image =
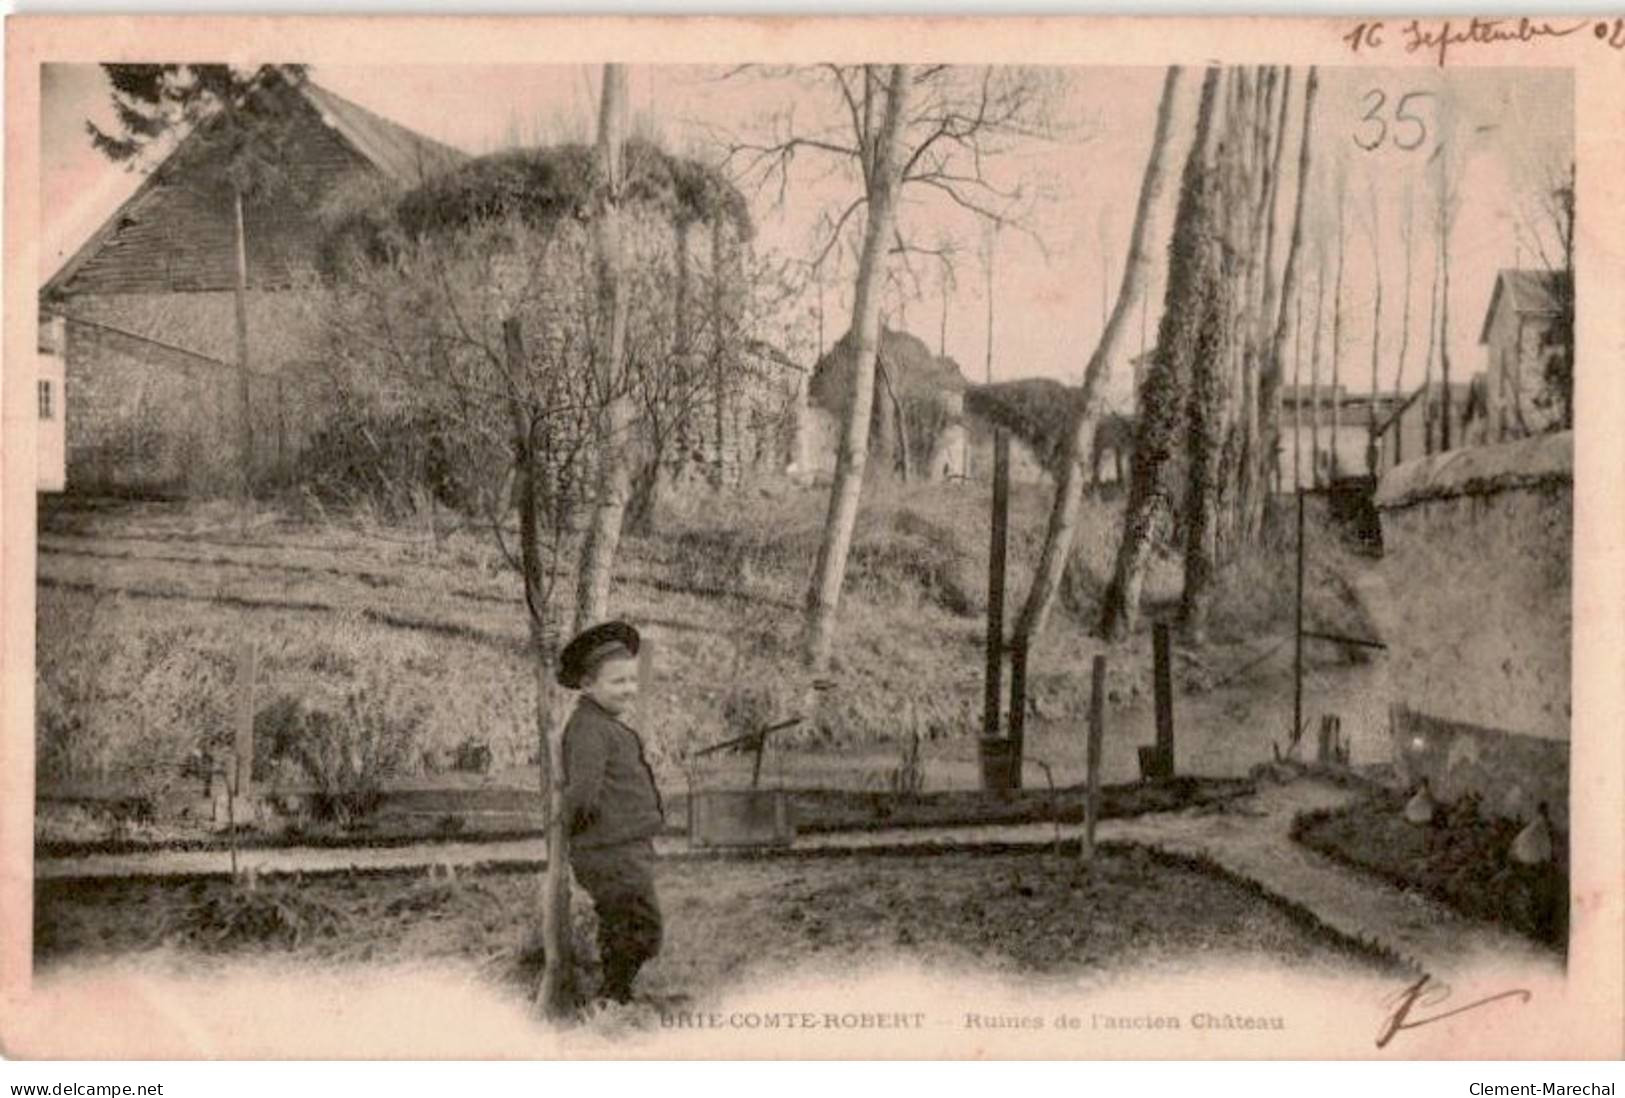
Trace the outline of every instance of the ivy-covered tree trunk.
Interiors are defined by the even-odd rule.
[[[1213,243],[1207,223],[1208,151],[1220,70],[1209,68],[1202,85],[1194,140],[1185,165],[1169,254],[1168,284],[1157,344],[1143,382],[1122,536],[1112,577],[1103,600],[1100,633],[1107,638],[1120,638],[1136,625],[1145,572],[1153,549],[1159,520],[1170,508],[1165,469],[1187,420],[1187,392],[1204,325],[1211,315],[1203,296],[1210,286]]]
[[[1212,589],[1219,565],[1228,497],[1233,486],[1238,445],[1238,425],[1232,416],[1233,370],[1238,360],[1237,336],[1245,319],[1242,309],[1244,259],[1238,246],[1251,235],[1246,216],[1245,168],[1239,161],[1243,136],[1239,120],[1246,117],[1249,93],[1241,72],[1232,72],[1231,79],[1236,86],[1225,135],[1215,162],[1206,165],[1196,217],[1203,228],[1197,263],[1195,308],[1205,309],[1191,360],[1186,433],[1187,467],[1183,513],[1185,537],[1180,622],[1189,638],[1200,642],[1205,631]]]

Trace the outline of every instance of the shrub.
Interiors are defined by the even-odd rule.
[[[402,772],[420,756],[418,748],[425,711],[420,703],[398,704],[388,678],[375,674],[348,690],[335,710],[284,697],[265,709],[268,759],[291,758],[317,788],[312,804],[315,817],[348,826],[374,811],[380,799],[384,779]]]

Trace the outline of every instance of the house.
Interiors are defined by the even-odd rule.
[[[1545,397],[1547,365],[1567,354],[1573,338],[1573,282],[1567,271],[1502,269],[1496,278],[1478,342],[1484,348],[1488,431],[1493,441],[1524,437],[1560,427],[1564,409]]]
[[[972,387],[953,358],[934,355],[921,339],[903,331],[883,327],[877,364],[871,444],[878,444],[882,433],[881,415],[889,411],[894,428],[900,410],[907,427],[910,474],[929,480],[987,479],[992,476],[995,430],[1003,425],[1011,430],[1011,478],[1014,483],[1038,483],[1049,475],[1028,434],[993,412],[1009,408],[1008,393],[1025,386],[1059,384],[1051,382],[1031,381]],[[809,382],[796,471],[812,476],[832,474],[843,426],[851,366],[850,341],[844,337],[816,363]]]
[[[66,483],[82,490],[186,491],[226,484],[235,471],[241,404],[235,333],[236,223],[228,198],[202,185],[208,164],[201,130],[187,136],[48,281],[40,293],[41,328],[58,325],[63,389],[52,410],[63,425]],[[290,82],[268,70],[263,87],[290,116],[289,191],[244,205],[250,349],[249,384],[257,471],[273,469],[297,447],[301,430],[312,418],[300,385],[303,338],[313,321],[313,275],[321,233],[316,208],[336,187],[370,176],[408,187],[462,160],[465,155],[371,112],[309,81]]]
[[[1443,449],[1442,423],[1445,412],[1446,388],[1442,382],[1436,381],[1419,387],[1398,403],[1377,425],[1379,472]],[[1465,383],[1452,383],[1448,389],[1451,424],[1450,448],[1481,444],[1486,441],[1488,418],[1486,413],[1485,378],[1481,375]]]
[[[66,485],[63,397],[65,389],[65,370],[62,353],[65,336],[64,325],[59,317],[40,325],[36,351],[37,422],[36,427],[36,490],[42,492],[62,492]]]

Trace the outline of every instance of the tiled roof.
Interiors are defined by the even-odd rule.
[[[322,120],[334,128],[361,154],[392,179],[409,186],[457,165],[468,157],[454,148],[410,130],[308,80],[300,87],[306,98],[320,112]]]
[[[225,289],[235,286],[234,220],[228,203],[189,183],[202,146],[195,133],[182,140],[165,161],[147,174],[138,188],[41,289],[43,300],[82,294],[190,292]],[[244,212],[250,286],[267,289],[289,285],[313,254],[319,230],[314,212],[321,194],[354,171],[372,171],[409,186],[466,158],[457,150],[417,134],[306,80],[287,87],[287,108],[308,124],[296,129],[288,171],[300,194],[247,203]]]

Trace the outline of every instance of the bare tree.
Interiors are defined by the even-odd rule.
[[[1116,301],[1086,367],[1063,458],[1044,544],[1034,578],[1016,625],[1017,643],[1028,644],[1041,632],[1060,586],[1070,552],[1082,499],[1084,458],[1093,453],[1094,435],[1100,419],[1102,394],[1107,384],[1110,365],[1126,343],[1132,311],[1146,296],[1153,214],[1165,185],[1172,114],[1182,72],[1176,65],[1169,68],[1164,81],[1153,134]]]
[[[1424,376],[1421,400],[1424,420],[1424,454],[1432,454],[1435,449],[1435,410],[1434,399],[1435,357],[1438,349],[1439,331],[1439,310],[1442,264],[1441,238],[1436,231],[1433,235],[1433,278],[1430,289],[1429,331],[1427,351],[1424,362]]]
[[[940,229],[944,210],[981,222],[1019,229],[1036,189],[1000,179],[993,167],[1015,143],[1045,136],[1050,125],[1045,113],[1046,87],[1055,77],[1040,70],[1011,67],[829,65],[764,72],[769,76],[816,84],[831,92],[835,110],[823,123],[800,129],[789,116],[775,119],[776,131],[765,140],[728,139],[728,162],[761,186],[777,182],[780,200],[788,190],[798,153],[819,154],[855,171],[862,187],[831,221],[826,241],[816,250],[816,264],[840,243],[849,222],[866,212],[852,322],[858,350],[828,518],[807,600],[804,655],[814,672],[827,666],[866,457],[873,400],[874,352],[882,297],[890,279],[887,257],[896,254],[906,266],[918,251],[909,224],[899,219],[898,196],[905,188],[933,200],[934,228]]]
[[[1374,281],[1373,294],[1374,298],[1371,343],[1371,369],[1368,414],[1368,473],[1374,475],[1377,470],[1376,448],[1377,444],[1378,376],[1379,369],[1383,291],[1380,212],[1374,182],[1368,193],[1368,238],[1371,248]]]
[[[1341,380],[1340,369],[1343,338],[1343,291],[1347,236],[1346,227],[1347,190],[1346,181],[1346,165],[1339,160],[1335,191],[1337,238],[1337,258],[1333,297],[1333,324],[1331,342],[1331,377],[1330,438],[1327,470],[1329,479],[1335,480],[1339,474],[1338,446],[1341,424]]]
[[[1457,139],[1453,131],[1454,112],[1446,111],[1442,115],[1440,140],[1428,162],[1433,178],[1433,217],[1438,259],[1438,351],[1441,379],[1438,445],[1441,452],[1452,449],[1452,418],[1451,363],[1449,351],[1449,308],[1451,261],[1451,243],[1454,226],[1460,207],[1460,187],[1467,150],[1465,140]]]
[[[1312,66],[1307,75],[1303,102],[1292,232],[1281,286],[1280,305],[1275,321],[1274,336],[1260,377],[1259,398],[1261,414],[1267,418],[1260,434],[1268,443],[1260,448],[1260,460],[1275,460],[1281,434],[1281,406],[1279,397],[1289,320],[1289,305],[1295,327],[1301,330],[1302,312],[1302,246],[1304,237],[1306,202],[1312,167],[1311,138],[1318,84],[1318,71]],[[1294,387],[1295,415],[1293,439],[1295,478],[1297,474],[1297,451],[1301,444],[1301,385],[1295,377]],[[1300,358],[1295,352],[1294,369]],[[1253,520],[1261,524],[1261,516]]]
[[[833,644],[835,622],[847,558],[856,521],[866,460],[879,332],[880,287],[882,258],[894,235],[897,197],[906,168],[899,142],[913,78],[910,65],[892,65],[886,81],[883,107],[875,103],[876,90],[864,102],[883,117],[865,155],[867,218],[851,326],[856,336],[855,377],[843,429],[824,533],[807,598],[805,658],[814,671],[826,669]]]
[[[1407,185],[1404,198],[1404,217],[1401,223],[1401,239],[1405,253],[1405,273],[1400,342],[1397,358],[1394,388],[1397,406],[1402,406],[1405,398],[1404,381],[1406,359],[1409,347],[1413,282],[1414,238],[1414,206],[1409,185]],[[1396,421],[1393,426],[1394,434],[1395,462],[1403,459],[1403,433]]]
[[[603,619],[607,609],[614,565],[629,489],[628,470],[623,451],[632,421],[632,411],[618,376],[623,367],[626,335],[626,310],[623,294],[624,253],[621,234],[627,102],[627,75],[624,66],[610,63],[603,69],[597,149],[598,187],[593,222],[599,314],[594,359],[598,383],[605,400],[597,431],[597,491],[591,524],[582,548],[577,583],[574,629],[579,631]]]
[[[1326,273],[1325,247],[1320,245],[1316,248],[1317,254],[1316,310],[1311,354],[1310,393],[1311,485],[1318,488],[1321,484],[1320,436],[1321,414],[1320,368],[1321,362],[1321,341],[1324,328],[1324,308]]]
[[[1280,299],[1284,289],[1275,277],[1277,213],[1293,72],[1289,69],[1268,69],[1261,105],[1260,161],[1263,170],[1253,244],[1254,253],[1261,235],[1263,243],[1262,263],[1251,263],[1248,276],[1260,284],[1249,290],[1248,301],[1257,310],[1247,338],[1243,401],[1243,445],[1240,460],[1236,524],[1242,538],[1249,541],[1258,537],[1263,517],[1263,497],[1278,466],[1270,424],[1279,425],[1279,413],[1270,407],[1278,401],[1280,369],[1271,367],[1278,313],[1284,319],[1288,305]],[[1277,113],[1272,127],[1267,125],[1272,105]]]

